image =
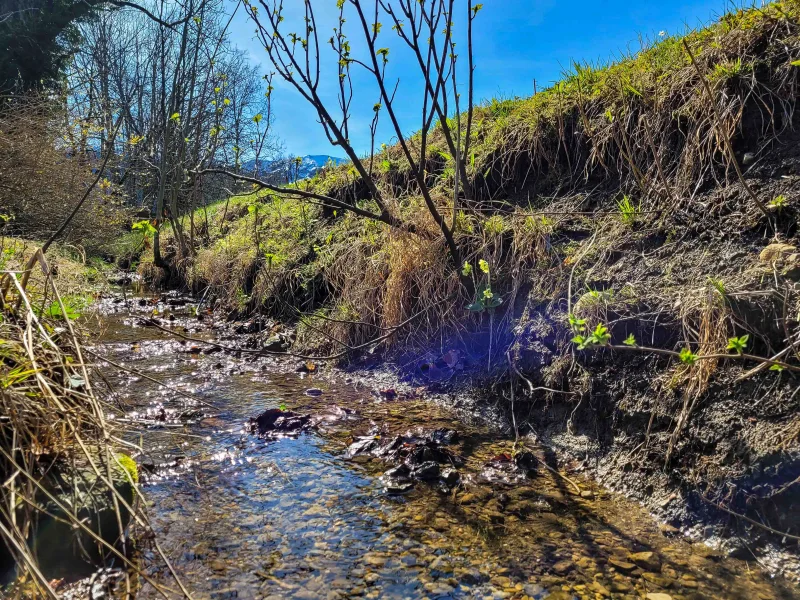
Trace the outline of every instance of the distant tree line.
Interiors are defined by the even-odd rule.
[[[49,111],[50,126],[58,129],[58,142],[69,156],[99,158],[111,154],[107,180],[119,189],[125,204],[139,208],[141,217],[147,215],[156,229],[154,251],[156,265],[169,268],[160,255],[158,232],[165,223],[174,231],[180,255],[189,256],[193,253],[195,226],[191,221],[187,228],[180,217],[226,193],[221,179],[190,180],[190,172],[220,164],[238,172],[246,161],[258,175],[262,164],[279,156],[280,147],[271,134],[271,75],[260,73],[248,60],[246,54],[232,44],[227,33],[234,14],[226,13],[223,0],[188,0],[184,3],[153,0],[138,2],[83,0],[4,0],[0,6],[0,89],[7,103],[23,95],[37,93],[62,107],[56,122]]]

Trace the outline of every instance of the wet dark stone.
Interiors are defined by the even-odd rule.
[[[407,478],[411,475],[411,470],[406,464],[402,464],[397,466],[390,469],[384,473],[384,477],[399,478]]]
[[[374,436],[366,436],[356,439],[348,448],[346,455],[348,458],[352,458],[370,451],[377,445],[377,441]]]
[[[431,461],[415,466],[411,471],[411,476],[416,479],[425,480],[433,480],[438,478],[440,473],[440,468],[438,463]]]
[[[349,448],[347,453],[350,458],[367,453],[389,462],[404,464],[410,469],[414,478],[423,479],[437,479],[439,475],[439,464],[457,465],[461,463],[460,458],[431,439],[432,435],[428,434],[420,437],[409,435],[398,435],[384,440],[371,436],[356,440]],[[437,430],[436,438],[454,440],[451,430]]]
[[[377,449],[373,451],[376,456],[389,459],[390,458],[394,458],[402,448],[405,442],[405,438],[402,436],[397,436],[392,438],[385,444],[380,445]]]
[[[277,431],[288,432],[297,431],[305,427],[310,422],[310,415],[297,415],[290,413],[280,417],[275,421],[274,428]]]
[[[275,352],[285,351],[289,345],[283,337],[278,335],[279,336],[273,336],[267,339],[262,345],[262,349],[266,351]]]
[[[419,465],[437,460],[438,456],[434,449],[424,445],[412,448],[406,459],[407,464],[414,465]]]
[[[414,484],[410,481],[390,480],[384,481],[384,486],[386,493],[393,495],[397,495],[404,494],[410,491],[414,488]]]
[[[323,390],[322,390],[318,388],[310,388],[305,391],[305,395],[315,397],[320,396],[323,394]]]
[[[510,454],[501,454],[496,456],[484,465],[480,475],[481,479],[492,484],[513,485],[518,485],[522,483],[535,473],[536,464],[537,460],[533,454],[529,452],[523,452],[512,457]]]
[[[400,494],[405,493],[413,489],[413,484],[410,479],[411,471],[406,465],[402,464],[388,470],[380,478],[387,493],[392,494]]]
[[[270,324],[261,319],[253,319],[239,324],[234,328],[234,332],[240,335],[258,333],[267,329]]]
[[[460,479],[460,475],[458,471],[452,468],[448,468],[441,472],[441,479],[447,486],[452,487],[458,483]]]
[[[284,411],[278,408],[275,408],[266,410],[257,417],[250,419],[250,424],[251,430],[256,431],[262,435],[271,432],[292,432],[302,430],[310,421],[310,415],[299,415],[290,411]]]
[[[514,462],[516,467],[527,472],[535,471],[537,466],[537,460],[534,454],[529,451],[518,452],[514,457]]]
[[[443,428],[439,428],[427,434],[426,438],[430,441],[442,445],[448,445],[458,441],[458,432],[452,429]]]

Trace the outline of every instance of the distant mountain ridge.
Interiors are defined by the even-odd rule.
[[[349,161],[346,159],[325,155],[308,155],[301,157],[301,163],[297,166],[295,158],[289,158],[262,162],[260,170],[260,174],[274,176],[278,179],[290,182],[311,177],[318,171],[330,163],[337,165]],[[242,171],[254,172],[255,168],[255,160],[244,161],[242,165]]]

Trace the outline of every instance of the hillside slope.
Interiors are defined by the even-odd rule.
[[[266,194],[231,199],[195,216],[201,227],[195,256],[174,258],[190,288],[210,291],[220,306],[237,315],[257,313],[298,323],[298,344],[319,353],[375,344],[419,384],[467,376],[488,382],[485,393],[491,402],[516,386],[515,420],[520,429],[581,460],[608,483],[642,500],[675,525],[688,523],[699,514],[717,518],[722,533],[747,532],[758,542],[795,546],[800,524],[792,514],[800,505],[800,404],[795,373],[800,370],[800,237],[796,228],[800,200],[800,118],[796,112],[800,78],[800,2],[793,0],[726,15],[717,24],[683,38],[666,38],[632,58],[600,69],[581,67],[557,85],[526,99],[490,103],[476,110],[475,156],[469,158],[474,198],[461,198],[455,233],[478,284],[488,284],[503,304],[491,311],[471,312],[464,308],[471,303],[423,205],[397,147],[386,148],[378,158],[381,185],[394,200],[391,208],[415,224],[421,236],[396,231],[374,222]],[[324,169],[303,185],[349,202],[370,203],[367,189],[349,166]],[[452,207],[453,164],[435,133],[426,168],[440,211]],[[750,522],[734,518],[725,510],[749,515]],[[378,335],[402,324],[392,336]]]

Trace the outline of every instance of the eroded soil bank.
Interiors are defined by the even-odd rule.
[[[128,373],[109,367],[105,373],[128,409],[128,420],[144,430],[141,439],[145,452],[138,458],[157,536],[177,570],[198,598],[420,598],[424,597],[559,598],[797,598],[795,586],[783,577],[773,578],[752,559],[733,558],[656,521],[645,508],[599,486],[580,472],[586,466],[529,437],[519,440],[491,424],[490,408],[476,414],[477,403],[464,394],[436,392],[425,386],[392,382],[388,373],[344,372],[283,358],[233,352],[175,337],[150,324],[155,308],[160,327],[199,339],[213,339],[224,345],[243,338],[225,327],[197,320],[191,300],[158,296],[152,299],[103,302],[96,351],[128,369]],[[301,431],[257,435],[249,420],[268,408],[309,418]],[[168,390],[130,371],[172,382]],[[139,597],[156,597],[153,587],[144,585]],[[167,582],[167,572],[153,570],[153,580]],[[524,465],[516,459],[529,451]]]

